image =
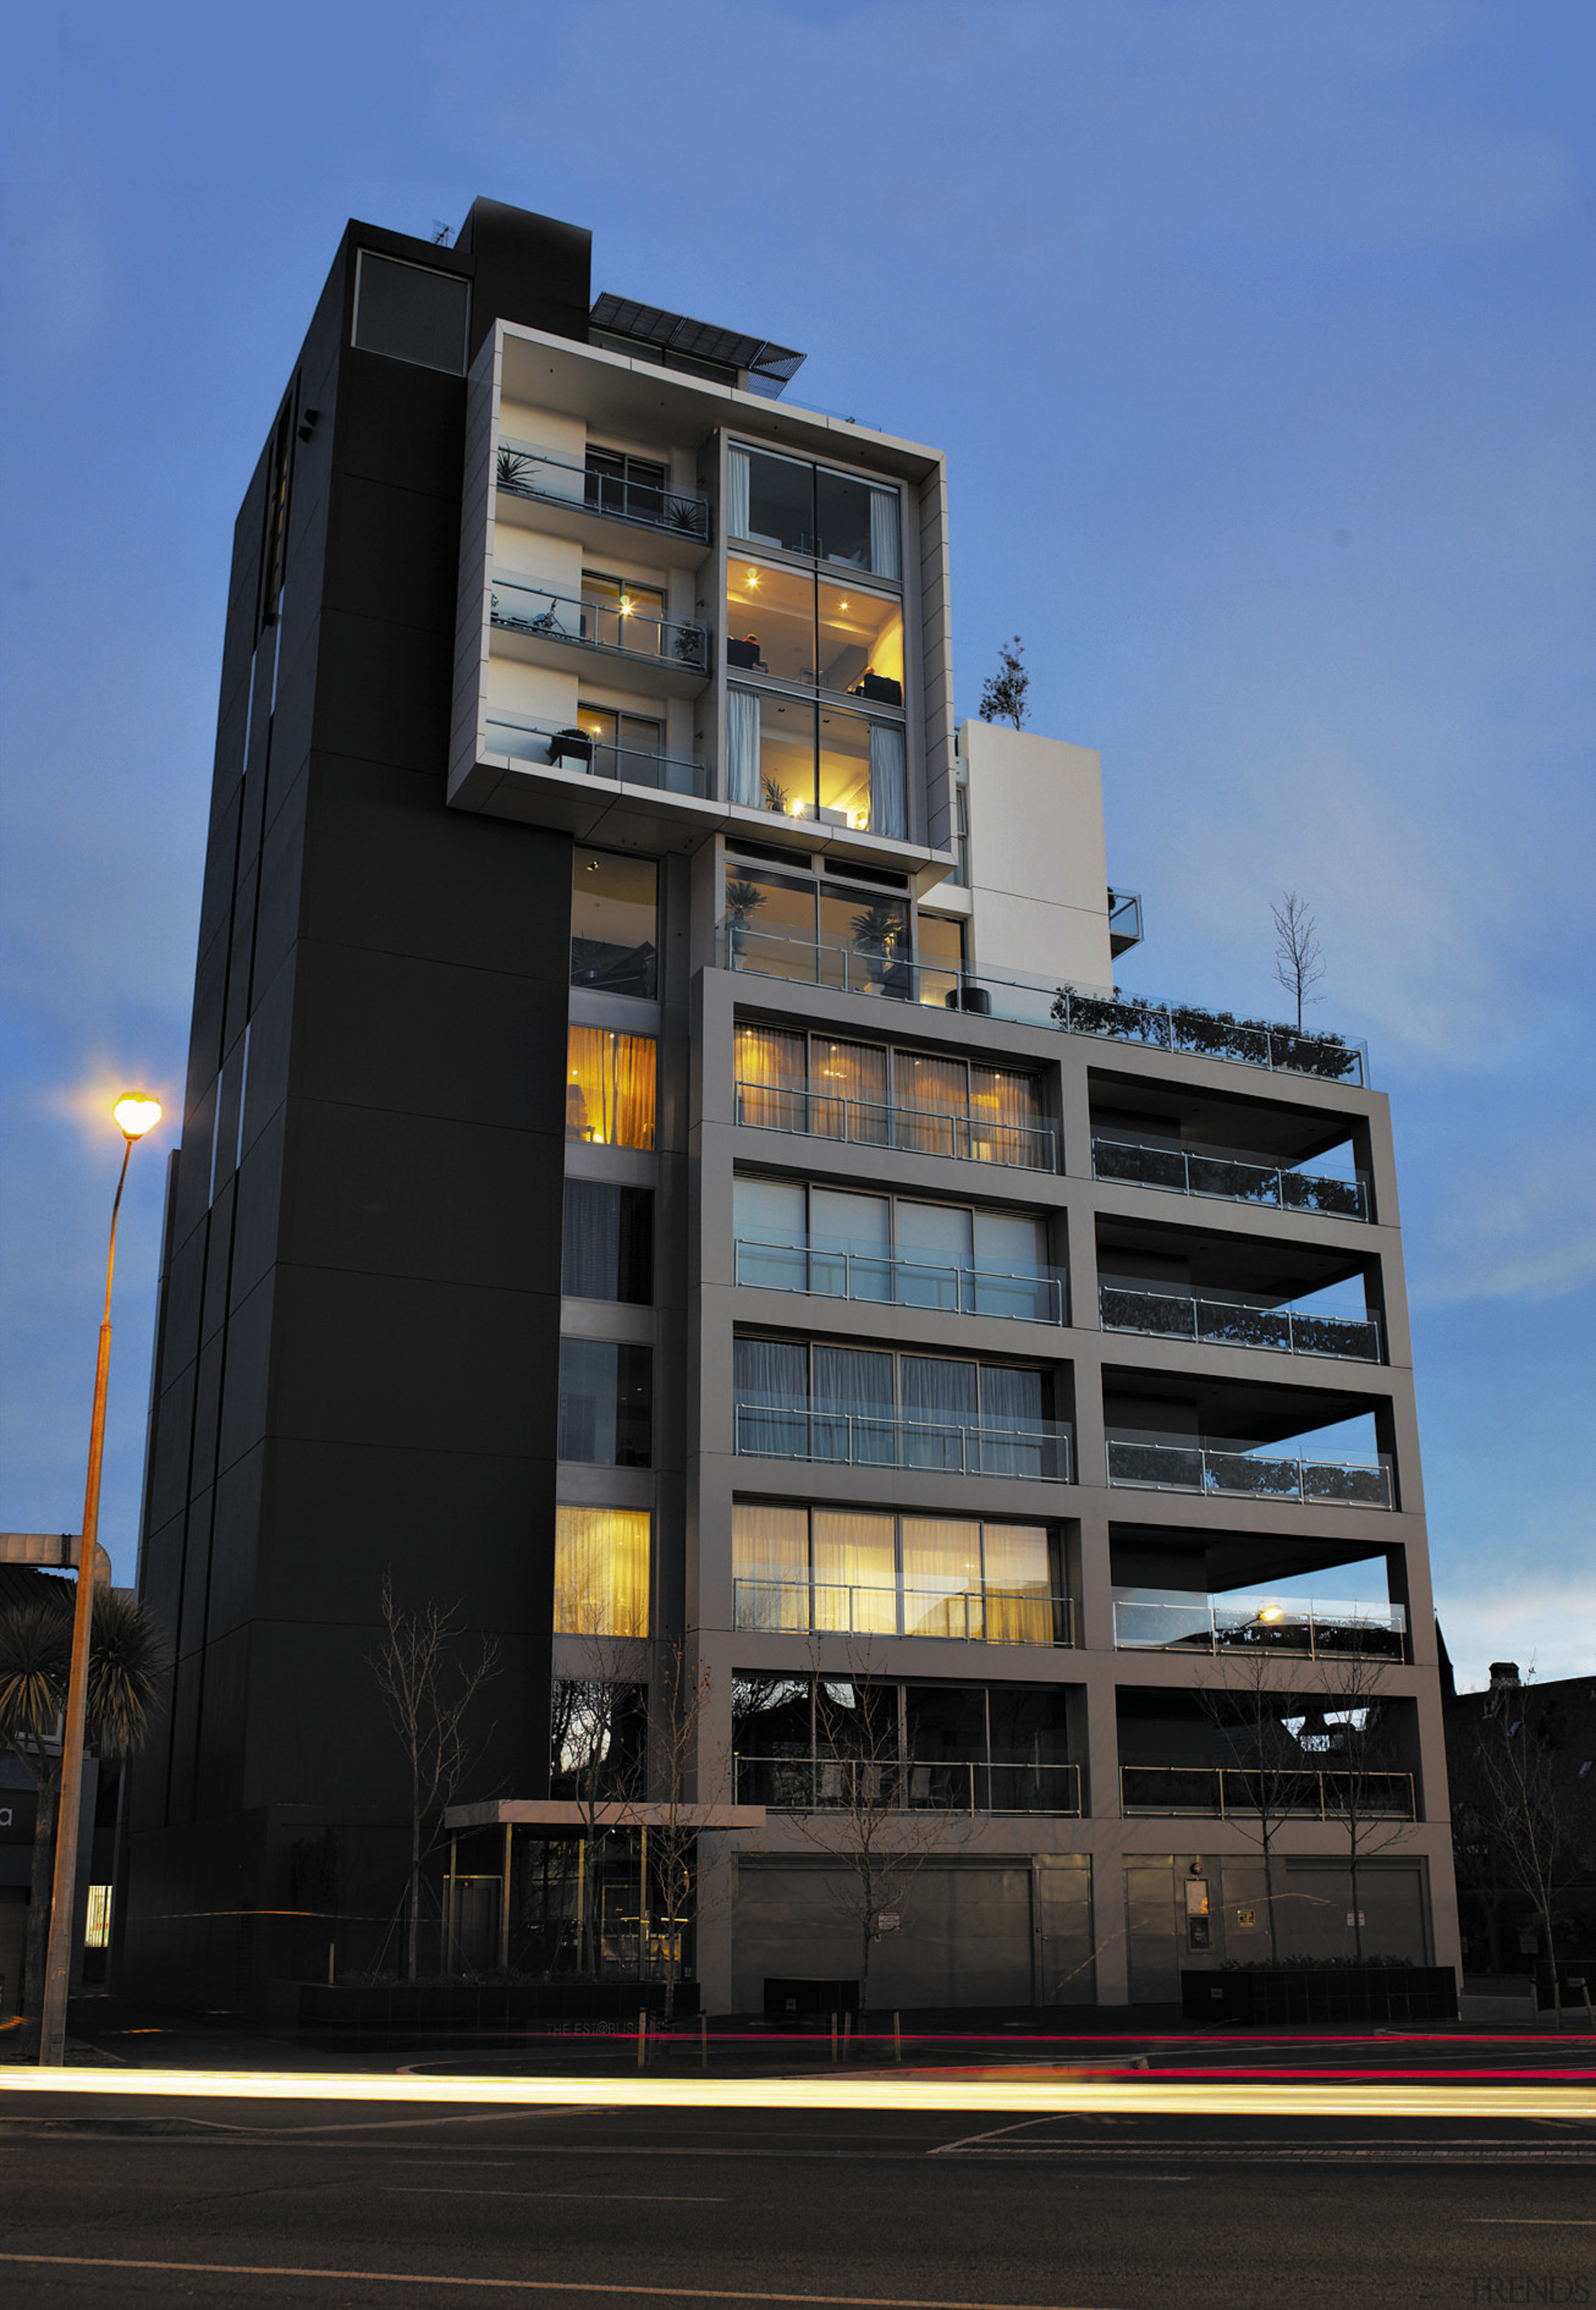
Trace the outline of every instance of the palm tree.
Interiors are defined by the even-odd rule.
[[[0,1748],[15,1756],[35,1784],[37,1804],[24,1960],[22,2014],[33,2031],[41,2018],[61,1772],[60,1724],[65,1706],[72,1644],[73,1590],[70,1583],[42,1580],[37,1600],[0,1607]],[[86,1743],[100,1759],[127,1758],[143,1745],[166,1651],[155,1620],[132,1594],[101,1588],[94,1599],[86,1710]]]

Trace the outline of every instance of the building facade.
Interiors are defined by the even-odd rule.
[[[1387,1106],[1347,1043],[1115,996],[1115,959],[1140,935],[1139,902],[1109,890],[1097,755],[1024,732],[953,723],[945,471],[939,453],[784,399],[802,357],[758,337],[592,291],[585,232],[480,201],[453,249],[351,224],[239,517],[183,1138],[169,1193],[140,1584],[177,1654],[165,1737],[138,1765],[130,1802],[123,1961],[136,1980],[257,2002],[274,1978],[386,1964],[408,1836],[408,1768],[372,1675],[383,1580],[405,1609],[434,1599],[497,1650],[427,1891],[437,1962],[646,1976],[681,1967],[716,2011],[760,2006],[772,1983],[860,1981],[889,2005],[1165,2002],[1183,1967],[1294,1954],[1455,1959],[1444,1764]]]

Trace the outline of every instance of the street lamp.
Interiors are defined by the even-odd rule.
[[[111,1112],[125,1138],[125,1151],[111,1215],[103,1316],[100,1331],[84,1507],[80,1538],[67,1698],[63,1734],[61,1781],[39,2052],[39,2066],[62,2066],[65,2061],[66,2011],[73,1952],[73,1930],[96,1551],[111,1330],[110,1312],[117,1218],[133,1145],[160,1120],[160,1102],[143,1093],[129,1093],[118,1099]]]

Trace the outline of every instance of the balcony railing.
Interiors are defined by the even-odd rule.
[[[696,672],[708,671],[707,630],[694,621],[661,619],[637,609],[586,601],[496,577],[490,589],[490,623],[498,630],[645,660],[665,661]]]
[[[999,1813],[1074,1816],[1080,1811],[1079,1768],[1071,1764],[984,1763],[913,1759],[898,1763],[738,1755],[734,1759],[735,1802],[792,1811],[919,1811],[973,1815]]]
[[[1110,1485],[1319,1505],[1347,1505],[1390,1509],[1394,1506],[1392,1467],[1385,1455],[1373,1463],[1307,1459],[1271,1455],[1188,1439],[1153,1440],[1141,1437],[1110,1437],[1107,1441],[1108,1481]]]
[[[536,452],[501,447],[497,455],[496,478],[498,487],[517,496],[564,505],[575,505],[626,522],[707,543],[710,534],[708,502],[699,494],[660,488],[617,475],[602,474]]]
[[[1294,1354],[1378,1362],[1380,1359],[1379,1328],[1375,1317],[1356,1318],[1307,1314],[1246,1300],[1221,1300],[1128,1289],[1106,1283],[1099,1286],[1100,1320],[1102,1329],[1211,1344],[1262,1349]]]
[[[736,1085],[736,1121],[742,1125],[828,1138],[868,1146],[1052,1172],[1057,1169],[1056,1139],[1052,1127],[961,1116],[932,1110],[863,1101],[833,1094],[786,1090],[742,1079]]]
[[[735,1246],[735,1275],[738,1285],[843,1299],[1054,1324],[1064,1322],[1064,1272],[1050,1268],[1028,1273],[987,1270],[884,1255],[739,1239]]]
[[[1107,894],[1111,954],[1115,958],[1141,942],[1143,934],[1141,894],[1119,891],[1111,888]]]
[[[733,1626],[739,1631],[806,1635],[904,1636],[993,1645],[1070,1646],[1074,1642],[1071,1599],[1023,1590],[1007,1591],[988,1587],[964,1592],[898,1586],[891,1588],[739,1577],[733,1583]]]
[[[707,792],[707,772],[703,760],[612,744],[574,726],[559,728],[490,717],[486,724],[486,751],[544,767],[554,767],[670,792],[703,797]]]
[[[1360,1085],[1368,1080],[1364,1048],[1329,1036],[1315,1037],[1190,1008],[1170,1009],[1131,999],[1090,995],[1012,970],[919,960],[911,951],[888,943],[863,950],[759,931],[750,921],[730,921],[723,935],[725,967],[792,981],[949,1009],[1267,1069]]]
[[[1147,1600],[1116,1597],[1113,1604],[1115,1648],[1184,1651],[1210,1654],[1279,1654],[1313,1658],[1352,1655],[1400,1662],[1405,1658],[1405,1615],[1401,1609],[1262,1601],[1236,1604],[1215,1600]]]
[[[1245,1768],[1126,1766],[1121,1767],[1123,1809],[1126,1814],[1257,1818],[1262,1811],[1298,1819],[1345,1821],[1348,1818],[1416,1819],[1413,1776],[1397,1772],[1356,1773],[1285,1768],[1262,1774]]]
[[[1173,1148],[1145,1145],[1104,1136],[1093,1136],[1093,1171],[1098,1180],[1143,1185],[1188,1194],[1250,1203],[1280,1209],[1367,1220],[1370,1214],[1367,1185],[1361,1176],[1349,1179],[1272,1166],[1243,1159],[1209,1155]]]
[[[1014,1428],[983,1424],[967,1425],[818,1404],[780,1404],[744,1398],[734,1404],[735,1450],[739,1455],[871,1467],[927,1471],[947,1475],[1012,1478],[1069,1483],[1071,1431],[1063,1422],[1038,1421]]]

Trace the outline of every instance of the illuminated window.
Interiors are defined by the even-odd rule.
[[[646,1510],[566,1505],[556,1507],[554,1628],[556,1634],[642,1637],[648,1635],[650,1516]]]
[[[651,1151],[655,1143],[655,1044],[653,1038],[573,1024],[568,1031],[566,1136],[568,1140]]]
[[[109,1948],[114,1889],[108,1884],[89,1886],[84,1945],[88,1949],[102,1950]]]

